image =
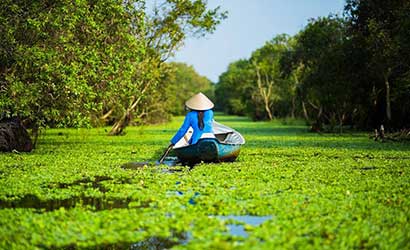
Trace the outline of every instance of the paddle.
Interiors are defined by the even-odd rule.
[[[146,161],[144,162],[129,162],[122,165],[121,167],[127,169],[133,169],[140,168],[145,166],[149,166],[158,165],[162,164],[164,160],[169,153],[172,149],[174,145],[172,144],[170,144],[165,151],[161,157],[160,160],[154,163]]]
[[[174,145],[175,144],[170,144],[160,159],[158,163],[161,164],[162,164],[165,158],[169,153],[172,149]]]

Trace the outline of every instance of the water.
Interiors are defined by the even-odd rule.
[[[94,246],[94,249],[107,250],[117,249],[140,250],[156,250],[169,249],[177,245],[184,246],[194,239],[190,232],[173,232],[171,237],[165,238],[154,236],[152,236],[142,241],[133,243],[117,243],[105,245],[100,245]],[[253,226],[258,226],[268,220],[272,218],[272,216],[252,216],[248,215],[240,216],[231,215],[227,216],[211,216],[225,221],[227,220],[231,220]],[[230,235],[246,238],[249,236],[245,230],[243,225],[232,224],[228,224],[229,232]],[[71,246],[63,249],[75,249],[75,246]],[[184,195],[182,194],[176,194],[179,195]]]
[[[146,167],[155,167],[161,165],[164,165],[170,167],[179,166],[181,165],[177,157],[166,157],[162,163],[162,164],[159,163],[159,161],[152,162],[148,161],[138,162],[130,162],[122,164],[121,167],[124,169],[140,169]],[[169,170],[172,171],[172,169]]]
[[[131,245],[128,249],[133,250],[156,250],[169,249],[177,245],[183,245],[186,241],[188,237],[189,236],[185,233],[181,233],[177,234],[173,234],[173,237],[168,238],[152,237],[149,238],[141,242],[135,243]]]
[[[152,250],[169,249],[175,246],[180,245],[184,246],[188,244],[193,238],[191,232],[186,232],[182,233],[173,233],[172,237],[166,238],[155,237],[155,236],[147,238],[146,240],[128,245],[125,244],[121,245],[99,246],[98,250],[99,249],[129,249],[133,250],[135,249]],[[253,226],[258,226],[268,220],[272,218],[272,216],[254,216],[248,215],[240,216],[231,215],[227,216],[211,216],[225,221],[227,220],[231,220]],[[249,236],[245,230],[243,225],[232,224],[228,224],[229,234],[235,236],[239,236],[245,238]],[[172,195],[184,195],[183,193],[178,191],[174,191]]]
[[[191,205],[195,205],[197,204],[196,199],[200,194],[199,192],[194,192],[193,196],[192,194],[188,202]],[[186,194],[188,194],[178,190],[176,191],[167,191],[166,194],[168,196],[182,196]]]
[[[7,208],[31,208],[46,212],[56,210],[62,207],[66,209],[76,208],[77,206],[86,207],[89,209],[97,211],[102,210],[107,210],[123,208],[128,208],[129,203],[133,200],[127,199],[116,198],[96,197],[90,197],[82,195],[78,195],[65,199],[42,200],[36,196],[31,194],[28,194],[17,200],[9,201],[4,201],[0,200],[0,209]],[[149,207],[149,203],[148,202],[142,203],[137,207],[132,208],[144,208]]]
[[[111,197],[109,198],[104,195],[92,196],[88,196],[81,192],[72,193],[72,197],[57,199],[45,200],[33,194],[28,194],[13,200],[0,200],[0,209],[5,208],[31,208],[43,211],[50,211],[58,209],[62,207],[69,209],[79,206],[86,207],[90,207],[94,210],[103,210],[121,208],[128,208],[128,205],[132,200],[128,198],[119,198]],[[70,183],[50,183],[48,187],[58,189],[66,189],[75,186],[80,186],[85,190],[89,188],[96,189],[102,194],[108,192],[104,185],[104,181],[113,181],[112,177],[104,176],[95,176],[92,178],[83,178]],[[117,180],[116,183],[131,183],[127,178],[122,180]],[[140,204],[140,207],[148,207],[150,203]]]
[[[184,245],[188,237],[189,237],[187,233],[173,233],[171,237],[167,238],[160,237],[154,236],[148,238],[142,241],[134,243],[125,243],[127,242],[122,243],[106,244],[96,245],[85,249],[111,250],[159,250],[170,249],[177,245]],[[70,246],[65,246],[60,249],[84,249],[71,244]],[[45,248],[45,246],[41,246]]]
[[[162,164],[169,166],[175,166],[179,164],[179,161],[177,157],[166,157],[163,162]],[[159,162],[156,162],[156,164],[159,164]]]
[[[152,250],[163,249],[167,249],[177,245],[187,245],[192,239],[192,235],[189,231],[185,233],[173,234],[173,237],[167,239],[160,238],[156,237],[152,237],[142,242],[132,244],[130,249],[148,249]],[[271,219],[273,216],[252,216],[248,215],[240,216],[228,215],[230,216],[214,216],[217,218],[223,220],[233,220],[238,222],[247,224],[253,226],[258,226],[267,220]],[[229,234],[246,238],[249,236],[245,230],[243,225],[229,224],[228,226],[229,230]],[[170,239],[173,238],[174,240]]]
[[[249,215],[239,216],[230,215],[228,216],[216,216],[216,217],[225,221],[228,220],[233,220],[238,222],[247,224],[253,226],[258,226],[267,220],[271,219],[273,217],[271,216],[253,216]],[[234,236],[239,236],[244,238],[248,237],[248,233],[245,230],[244,225],[230,224],[228,224],[229,233]]]

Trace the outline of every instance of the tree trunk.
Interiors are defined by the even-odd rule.
[[[20,119],[16,118],[12,118],[8,119],[0,120],[0,152],[11,152],[15,150],[21,152],[30,152],[33,148],[31,139],[26,129],[22,125]]]
[[[127,111],[123,114],[119,120],[115,122],[110,132],[109,131],[109,135],[120,135],[123,131],[128,125],[130,121],[130,112],[127,108]]]
[[[311,127],[311,130],[317,132],[321,132],[323,127],[322,116],[323,110],[322,106],[315,106],[313,103],[309,102],[312,106],[312,107],[316,107],[318,111],[318,115],[317,113],[316,119],[313,123]]]
[[[296,101],[295,99],[297,98],[294,96],[292,98],[292,102],[291,117],[294,118],[295,118]]]
[[[390,90],[390,85],[387,74],[386,76],[385,74],[384,78],[385,82],[386,94],[386,116],[389,123],[391,120],[391,107]]]
[[[264,103],[264,107],[270,121],[271,120],[273,119],[273,115],[270,106],[270,100],[272,92],[273,85],[273,81],[269,80],[269,76],[265,73],[265,83],[266,87],[265,89],[264,85],[259,68],[255,62],[254,64],[257,75],[257,84],[260,96],[261,96]]]
[[[265,109],[268,115],[269,120],[272,120],[273,118],[273,116],[269,106],[269,102],[267,101],[265,101]]]
[[[109,131],[109,135],[120,135],[123,131],[129,124],[131,120],[132,113],[133,111],[141,101],[144,94],[148,89],[149,89],[150,85],[154,82],[151,81],[147,82],[137,99],[135,99],[135,96],[132,97],[129,106],[119,120],[115,122],[110,132]]]
[[[35,126],[31,129],[33,130],[31,131],[34,138],[33,147],[33,149],[36,148],[37,143],[39,134],[39,126],[37,125],[33,125]]]
[[[343,127],[344,121],[346,117],[347,116],[343,113],[342,115],[338,115],[339,121],[339,129],[341,135],[343,132]]]
[[[113,113],[114,109],[115,108],[111,108],[107,113],[103,114],[100,118],[100,120],[104,121]]]
[[[304,101],[302,101],[302,107],[304,116],[306,121],[309,123],[309,118],[308,113],[306,107],[306,105]]]

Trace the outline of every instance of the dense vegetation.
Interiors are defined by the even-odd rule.
[[[410,128],[410,16],[410,2],[400,0],[385,1],[377,0],[347,0],[343,17],[334,16],[312,19],[306,27],[294,36],[278,35],[253,52],[250,58],[232,62],[227,71],[221,75],[215,89],[207,79],[198,75],[189,65],[165,62],[184,41],[188,35],[201,36],[213,32],[226,13],[217,8],[208,10],[206,0],[186,1],[166,0],[156,1],[136,0],[124,1],[110,0],[98,1],[84,0],[72,2],[67,0],[15,1],[7,0],[0,3],[0,117],[19,116],[25,125],[32,128],[35,136],[40,127],[60,127],[113,126],[109,132],[113,135],[121,134],[127,125],[146,122],[151,123],[169,120],[172,115],[183,113],[183,101],[194,92],[205,91],[217,103],[217,108],[231,114],[251,116],[255,120],[272,119],[276,117],[303,117],[315,131],[342,129],[346,126],[363,129],[378,128],[383,124],[387,130]]]
[[[308,133],[309,127],[297,117],[302,117],[316,130],[342,128],[347,125],[368,129],[383,124],[389,129],[409,128],[410,121],[410,1],[347,0],[345,16],[313,19],[297,36],[279,35],[254,52],[250,58],[233,62],[215,85],[186,64],[165,62],[189,35],[204,35],[213,31],[226,14],[218,8],[208,10],[206,0],[100,0],[37,0],[2,0],[0,6],[0,117],[18,117],[37,137],[39,128],[52,127],[40,135],[40,146],[31,153],[0,153],[0,249],[296,249],[410,249],[410,217],[409,144],[389,141],[375,142],[362,132],[350,134],[324,134]],[[158,165],[154,164],[181,123],[183,116],[165,124],[149,125],[184,113],[184,99],[200,90],[215,100],[218,108],[231,114],[248,115],[255,120],[271,120],[255,122],[245,117],[216,115],[216,120],[237,129],[247,141],[235,163],[201,164],[194,167]],[[144,167],[131,169],[123,167],[124,162],[151,161]],[[139,124],[122,137],[107,136],[121,134],[128,124]]]
[[[19,1],[6,0],[0,2],[0,81],[0,116],[18,116],[36,131],[40,127],[82,127],[92,125],[113,125],[110,134],[119,134],[134,118],[153,117],[148,115],[157,110],[158,100],[164,97],[167,92],[157,90],[167,86],[157,86],[168,68],[165,62],[182,43],[187,35],[201,36],[213,31],[218,23],[226,14],[218,9],[207,10],[204,0],[188,1],[163,0],[159,1],[131,0],[127,1],[113,0],[94,1],[90,0],[71,1],[67,0],[50,1],[46,0],[35,1],[27,0]],[[169,107],[164,104],[161,108]]]
[[[341,130],[346,125],[363,129],[378,128],[383,124],[389,130],[410,128],[410,15],[410,2],[401,0],[384,1],[380,0],[347,0],[343,17],[334,16],[312,19],[306,27],[293,37],[282,35],[277,36],[260,48],[254,51],[251,57],[233,62],[225,73],[220,76],[216,89],[216,98],[219,108],[231,114],[247,114],[258,120],[279,117],[304,117],[314,130],[323,130],[326,124],[332,131],[337,127]]]
[[[184,63],[172,62],[167,64],[169,68],[167,72],[161,80],[162,86],[165,86],[164,93],[164,98],[161,102],[161,109],[166,111],[168,114],[177,115],[181,115],[185,113],[185,101],[189,98],[195,94],[199,92],[206,94],[209,98],[214,99],[214,86],[211,81],[207,78],[198,74],[193,67]]]
[[[182,121],[182,116],[170,124],[133,127],[123,137],[107,137],[104,128],[92,129],[50,129],[40,138],[42,146],[29,154],[0,154],[0,249],[24,249],[49,248],[123,249],[159,246],[173,246],[177,249],[367,249],[409,249],[410,218],[409,145],[389,142],[375,143],[362,133],[340,135],[308,133],[304,122],[253,122],[245,118],[216,115],[217,120],[238,129],[247,140],[237,161],[233,163],[198,165],[191,170],[187,167],[150,166],[134,170],[121,168],[123,162],[157,160]],[[239,215],[263,219],[261,224],[252,223]],[[242,228],[247,235],[235,233],[234,228]]]

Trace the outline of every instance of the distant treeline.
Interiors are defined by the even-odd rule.
[[[226,13],[217,8],[208,10],[206,0],[186,0],[182,1],[168,0],[151,1],[145,0],[18,0],[1,0],[0,5],[0,117],[19,117],[25,125],[33,129],[34,135],[41,127],[77,127],[107,125],[112,125],[111,135],[121,134],[124,128],[132,122],[152,122],[168,118],[172,113],[179,114],[184,107],[175,97],[186,99],[194,91],[209,91],[212,87],[210,81],[200,77],[188,66],[181,64],[169,64],[165,62],[183,42],[187,35],[201,36],[214,31],[219,22],[226,17]],[[177,71],[196,83],[188,92],[184,84],[172,79],[172,74]]]
[[[363,129],[374,128],[382,124],[388,129],[399,129],[410,125],[410,2],[402,0],[347,0],[343,17],[332,16],[311,20],[307,26],[295,36],[279,35],[254,52],[250,58],[233,62],[215,85],[205,78],[198,75],[192,67],[181,63],[166,63],[167,59],[180,47],[188,35],[201,36],[214,31],[227,14],[218,8],[208,10],[206,0],[160,0],[156,1],[140,0],[52,0],[20,0],[2,0],[0,6],[0,117],[17,117],[36,134],[40,127],[58,127],[111,126],[110,135],[121,134],[127,125],[165,121],[172,115],[184,114],[184,100],[200,90],[216,101],[216,108],[230,114],[249,115],[257,120],[270,119],[277,117],[303,117],[316,130],[341,128],[346,125]]]
[[[383,124],[385,128],[393,130],[410,127],[410,1],[398,0],[347,0],[343,17],[332,16],[310,20],[308,25],[295,36],[279,35],[252,53],[251,57],[231,63],[227,71],[220,76],[215,92],[217,103],[217,108],[230,114],[251,115],[255,120],[270,119],[281,117],[303,117],[316,130],[329,129],[333,130],[340,129],[347,125],[362,129],[378,128]]]

